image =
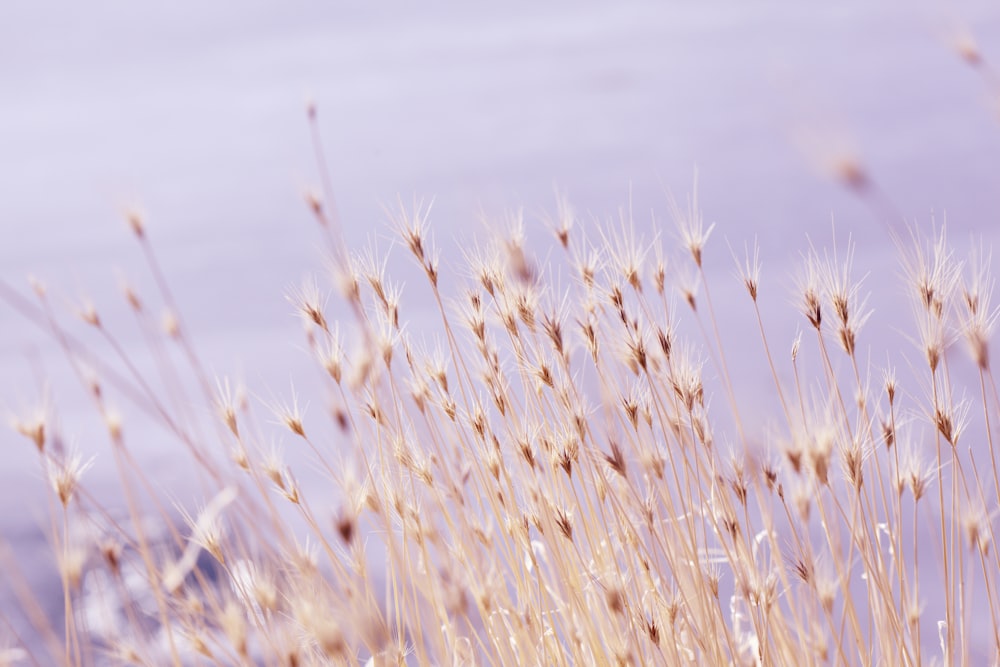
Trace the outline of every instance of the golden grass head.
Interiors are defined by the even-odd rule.
[[[50,484],[55,492],[58,499],[64,508],[67,508],[78,488],[81,476],[94,464],[94,457],[85,461],[78,450],[74,449],[59,457],[50,459],[50,464],[48,470]]]

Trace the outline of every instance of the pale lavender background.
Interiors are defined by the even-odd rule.
[[[445,254],[477,233],[480,210],[492,217],[522,205],[530,213],[553,208],[555,185],[581,210],[608,217],[631,196],[646,236],[649,207],[667,219],[666,189],[685,195],[697,164],[706,218],[719,224],[708,260],[726,339],[738,345],[749,316],[723,237],[737,246],[758,234],[765,262],[766,312],[779,345],[789,344],[796,325],[788,280],[809,235],[823,243],[830,237],[830,216],[859,242],[859,272],[896,267],[886,235],[863,206],[818,169],[796,139],[798,131],[850,134],[877,180],[904,215],[923,224],[946,210],[953,236],[963,247],[972,233],[998,241],[1000,121],[989,87],[948,48],[947,38],[956,18],[969,23],[992,60],[1000,61],[1000,9],[991,1],[933,5],[854,2],[828,6],[811,3],[514,3],[473,9],[460,3],[352,5],[312,2],[175,3],[154,7],[102,1],[85,6],[6,1],[0,8],[0,278],[23,287],[28,273],[41,277],[60,295],[92,298],[110,323],[123,323],[126,342],[133,343],[116,288],[116,267],[151,289],[120,212],[134,202],[149,213],[150,232],[205,359],[219,373],[242,373],[253,385],[283,391],[290,377],[310,379],[299,328],[283,295],[303,274],[320,266],[317,233],[299,194],[317,181],[303,112],[306,99],[316,99],[340,208],[352,246],[376,233],[385,238],[383,203],[435,195],[434,230]],[[37,367],[52,379],[63,423],[86,451],[106,451],[97,423],[50,342],[6,307],[0,309],[0,408],[16,409],[37,397]],[[0,530],[23,545],[45,516],[36,458],[24,440],[0,430]],[[750,402],[770,410],[774,402],[752,390],[764,369],[756,353],[734,359],[738,384]],[[149,441],[142,451],[170,488],[184,476],[152,433],[138,433]],[[872,302],[896,318],[908,313],[876,282]],[[87,479],[96,489],[113,474],[105,454]],[[875,351],[892,343],[893,330],[871,331]]]

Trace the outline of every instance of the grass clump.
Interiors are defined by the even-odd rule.
[[[903,259],[901,291],[913,302],[911,332],[919,363],[896,345],[884,367],[863,356],[870,327],[894,328],[869,307],[850,245],[805,253],[794,298],[803,330],[785,353],[769,337],[760,304],[788,297],[765,286],[756,244],[735,261],[746,294],[746,337],[735,350],[722,334],[704,263],[714,250],[694,194],[685,206],[670,202],[679,240],[673,249],[642,239],[630,218],[586,233],[565,201],[548,221],[556,249],[541,263],[516,216],[502,235],[466,253],[461,267],[442,262],[430,235],[428,206],[400,207],[389,214],[399,245],[422,276],[432,315],[411,307],[384,254],[349,252],[334,214],[315,193],[307,201],[323,232],[330,269],[328,281],[310,277],[289,295],[315,363],[326,413],[309,415],[296,395],[254,402],[243,385],[207,373],[175,303],[140,214],[127,217],[157,289],[150,299],[126,285],[124,298],[146,336],[157,372],[145,373],[91,305],[77,313],[97,342],[60,323],[41,284],[30,299],[0,283],[0,298],[45,329],[64,352],[102,423],[119,481],[114,503],[101,502],[82,479],[92,460],[65,444],[52,404],[12,418],[12,425],[36,451],[50,487],[51,527],[62,592],[58,620],[12,575],[19,610],[7,614],[10,648],[0,649],[0,664],[531,665],[680,664],[982,664],[1000,652],[1000,557],[994,545],[1000,482],[993,431],[1000,409],[989,351],[997,316],[988,252],[980,248],[962,262],[941,231],[893,236]],[[122,424],[140,418],[175,445],[205,505],[173,507],[139,458],[142,441]],[[773,395],[774,415],[753,417],[729,370],[733,355],[759,355],[768,370],[757,391]],[[968,343],[972,373],[959,370],[949,349],[962,338]],[[168,315],[156,322],[150,302],[161,302]],[[211,409],[211,424],[191,405]],[[896,366],[912,371],[898,381]]]
[[[439,319],[435,326],[406,327],[404,294],[380,255],[350,255],[334,233],[327,236],[336,304],[313,277],[290,295],[327,390],[329,412],[308,420],[294,394],[254,409],[243,386],[208,377],[179,317],[171,314],[154,346],[167,373],[218,417],[211,431],[133,363],[91,306],[80,315],[105,341],[106,361],[57,323],[41,286],[32,302],[4,287],[4,299],[46,327],[65,351],[104,423],[119,473],[121,515],[97,502],[80,479],[90,463],[63,446],[51,405],[14,420],[14,426],[37,450],[54,498],[52,532],[63,588],[63,621],[54,623],[20,590],[37,639],[1,654],[43,664],[742,664],[907,664],[968,662],[999,646],[995,499],[1000,495],[993,431],[999,405],[988,350],[996,318],[987,252],[961,263],[942,232],[903,244],[904,289],[912,298],[920,366],[910,387],[859,356],[866,326],[885,326],[867,306],[850,247],[807,252],[797,291],[805,330],[787,356],[775,353],[758,305],[767,298],[756,246],[736,262],[755,336],[735,353],[764,355],[777,410],[765,429],[745,424],[703,266],[710,236],[695,205],[672,208],[679,227],[678,269],[668,271],[665,250],[638,237],[630,221],[587,237],[563,201],[551,226],[563,255],[539,265],[520,226],[469,254],[460,278],[445,273],[429,236],[427,208],[399,209],[391,215],[402,246],[423,273]],[[128,402],[183,446],[208,502],[199,510],[170,511],[109,402],[111,394]],[[978,386],[962,388],[947,350],[961,336],[968,342]],[[171,313],[177,311],[139,216],[131,224]],[[284,446],[269,440],[270,420],[311,452],[286,465]],[[149,318],[144,302],[130,287],[125,296],[137,319]],[[314,196],[311,209],[329,232],[322,205]],[[558,265],[574,277],[561,287]]]

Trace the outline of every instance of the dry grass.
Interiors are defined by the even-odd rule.
[[[757,302],[787,297],[762,287],[757,247],[736,261],[747,292],[747,330],[760,333],[737,351],[766,357],[778,410],[766,432],[746,431],[702,264],[712,246],[695,201],[672,209],[679,231],[678,257],[638,235],[630,219],[587,237],[564,201],[549,223],[561,253],[539,265],[516,219],[508,232],[470,253],[458,275],[445,276],[429,233],[427,207],[399,208],[390,215],[402,247],[423,271],[440,323],[420,330],[405,325],[405,300],[382,255],[349,255],[318,197],[310,205],[328,235],[332,296],[312,277],[290,295],[329,391],[328,413],[305,416],[294,392],[254,409],[243,387],[207,376],[180,318],[172,314],[150,345],[165,374],[187,389],[187,404],[212,405],[218,421],[210,431],[170,391],[139,372],[92,306],[81,310],[80,319],[104,338],[104,350],[87,349],[56,320],[43,287],[30,302],[4,286],[4,299],[44,326],[64,350],[105,424],[119,474],[121,516],[99,504],[80,481],[89,463],[63,446],[51,405],[13,419],[14,427],[37,449],[53,502],[51,534],[62,580],[64,618],[54,624],[23,589],[17,591],[36,632],[0,655],[1,664],[450,664],[974,664],[1000,645],[997,590],[996,501],[1000,494],[993,425],[1000,411],[988,350],[996,319],[988,251],[961,262],[941,231],[903,241],[904,291],[914,303],[913,341],[923,362],[911,386],[898,382],[892,365],[906,363],[903,349],[885,368],[859,358],[866,327],[890,326],[867,308],[850,246],[806,253],[798,289],[804,332],[790,353],[773,349]],[[184,449],[208,502],[177,517],[140,465],[109,395],[148,415]],[[269,420],[310,449],[306,471],[283,463],[284,445],[268,440]],[[946,351],[964,337],[978,373],[976,386],[962,387]],[[171,313],[177,312],[140,217],[129,221]],[[141,323],[151,328],[144,300],[129,287],[125,299]],[[326,480],[300,485],[303,472]]]
[[[399,245],[427,280],[404,291],[385,254],[349,252],[335,213],[314,108],[308,109],[324,193],[306,197],[323,235],[331,271],[289,293],[325,388],[308,414],[296,393],[253,402],[246,387],[205,371],[139,214],[127,216],[157,292],[122,289],[157,369],[145,372],[90,304],[77,309],[88,336],[62,324],[42,284],[28,298],[0,282],[0,299],[45,331],[64,353],[104,426],[119,485],[108,505],[85,483],[91,455],[69,447],[51,402],[12,415],[12,426],[37,453],[48,488],[51,542],[63,591],[58,619],[25,583],[9,550],[0,554],[17,608],[2,610],[0,664],[523,665],[832,665],[1000,664],[1000,556],[995,546],[1000,483],[995,436],[1000,406],[989,349],[997,318],[988,250],[978,247],[966,261],[953,252],[943,229],[893,233],[904,271],[886,267],[868,280],[901,280],[899,295],[913,302],[911,323],[888,322],[869,308],[850,245],[807,249],[794,296],[803,331],[790,347],[769,339],[760,303],[787,303],[787,291],[767,286],[756,246],[733,258],[747,294],[743,319],[747,335],[736,350],[724,345],[703,262],[717,250],[696,198],[670,204],[678,241],[672,248],[638,234],[631,217],[586,231],[564,200],[548,220],[554,248],[540,264],[516,216],[496,238],[443,263],[430,235],[429,208],[418,204],[389,212]],[[144,422],[176,447],[175,463],[201,492],[203,505],[175,507],[139,459],[145,440],[124,426]],[[767,376],[756,390],[774,395],[775,413],[753,419],[728,370],[733,354],[766,360]],[[888,225],[901,218],[859,160],[839,158],[833,172]],[[905,331],[884,365],[867,357],[866,331]],[[970,37],[954,46],[995,90],[998,77]],[[950,349],[965,341],[974,373],[957,372]]]

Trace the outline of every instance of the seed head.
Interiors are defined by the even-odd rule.
[[[973,247],[968,274],[963,289],[963,299],[965,306],[965,314],[961,327],[974,360],[981,370],[987,370],[989,366],[989,344],[1000,314],[1000,310],[991,304],[994,285],[990,269],[991,254],[982,249],[983,242],[981,239],[979,245]]]
[[[98,329],[101,328],[101,320],[94,304],[87,300],[78,310],[78,315],[82,321],[88,325]]]
[[[407,211],[400,200],[396,211],[388,211],[391,223],[414,257],[423,265],[427,258],[427,250],[426,246],[428,226],[428,218],[433,201],[426,205],[421,201],[415,200],[411,211]]]
[[[822,321],[822,308],[820,296],[821,290],[820,280],[822,271],[819,259],[814,252],[807,255],[804,272],[799,279],[799,287],[802,298],[802,309],[808,321],[817,331],[821,329]]]
[[[911,230],[912,248],[902,256],[903,273],[914,289],[918,307],[937,320],[942,319],[946,310],[946,306],[950,305],[961,278],[961,263],[955,259],[954,252],[947,242],[946,226],[942,225],[930,239],[919,238],[916,231]]]
[[[123,545],[115,538],[108,538],[100,543],[99,548],[100,555],[112,573],[117,576],[120,572],[122,561]]]
[[[60,550],[57,556],[60,573],[63,579],[71,589],[75,590],[79,588],[83,577],[83,573],[87,558],[87,553],[85,549],[78,545],[67,545],[65,549]]]
[[[974,36],[966,30],[963,30],[953,37],[952,45],[959,57],[973,67],[979,67],[983,62],[982,54]]]
[[[575,221],[575,214],[566,197],[562,195],[557,195],[557,213],[555,219],[548,218],[547,223],[564,249],[568,249],[570,240],[570,233]]]
[[[126,220],[130,228],[137,238],[143,239],[145,235],[145,225],[144,216],[138,209],[133,209],[126,212]]]
[[[843,468],[848,482],[856,491],[860,492],[864,479],[863,474],[864,460],[869,456],[871,450],[866,447],[857,437],[853,437],[850,441],[842,447],[841,452]]]
[[[596,249],[590,248],[587,252],[576,258],[576,267],[580,280],[586,288],[591,289],[595,287],[595,278],[603,266],[601,255]]]
[[[694,183],[691,195],[687,198],[687,210],[683,212],[672,195],[670,199],[671,211],[682,242],[691,255],[696,266],[700,269],[702,265],[702,254],[704,246],[714,228],[714,223],[705,229],[703,216],[698,204],[698,181],[697,172],[695,172]]]
[[[833,450],[834,442],[834,433],[824,430],[817,433],[810,443],[810,447],[807,452],[811,469],[817,480],[822,485],[827,485],[829,481],[829,472],[830,458]]]
[[[244,657],[248,656],[248,629],[245,615],[242,609],[233,601],[229,601],[221,611],[219,622],[224,634],[238,654]]]
[[[745,252],[744,261],[738,264],[739,274],[752,300],[756,303],[758,295],[758,290],[761,267],[759,256],[759,245],[756,238],[754,240],[752,254],[749,246],[745,246]]]
[[[603,455],[604,460],[608,463],[612,470],[624,478],[627,478],[626,461],[620,445],[613,439],[609,441],[610,452]]]
[[[619,277],[637,292],[642,292],[642,270],[649,247],[641,238],[637,238],[630,211],[626,214],[623,210],[620,214],[620,228],[617,232],[606,236],[602,228],[603,244],[609,249],[609,263],[617,272]]]
[[[35,412],[25,419],[11,417],[11,425],[15,431],[31,440],[39,453],[44,452],[47,434],[47,427],[49,410],[45,405],[33,411]]]
[[[327,222],[323,209],[323,203],[321,195],[314,189],[308,189],[302,194],[309,208],[317,219],[322,225],[326,226]]]
[[[269,406],[274,414],[278,417],[279,423],[287,428],[293,433],[299,437],[306,438],[303,421],[303,410],[299,405],[295,391],[293,386],[291,393],[291,401],[283,403],[275,402]]]
[[[262,467],[263,472],[268,479],[280,489],[283,489],[285,485],[285,468],[281,453],[277,446],[272,446],[264,456]]]
[[[122,439],[122,419],[120,413],[111,408],[105,410],[102,416],[110,438],[116,443],[120,443]]]
[[[572,541],[573,526],[572,528],[572,513],[564,508],[556,508],[555,513],[556,514],[555,519],[557,526],[565,538]]]
[[[143,310],[142,302],[132,285],[123,279],[121,283],[121,287],[122,293],[130,307],[137,313]]]
[[[512,276],[516,282],[524,286],[534,284],[538,278],[538,270],[534,262],[529,256],[526,249],[526,239],[524,229],[523,214],[520,210],[515,213],[508,214],[506,223],[508,232],[502,244],[506,257],[508,275]]]
[[[972,506],[964,511],[962,519],[969,548],[979,551],[984,557],[989,555],[990,546],[992,541],[990,524],[991,520],[984,508],[980,506]]]
[[[317,325],[322,331],[330,332],[323,312],[325,305],[325,298],[321,294],[314,277],[310,276],[304,280],[300,286],[287,295],[287,300],[293,304],[304,323]]]
[[[550,308],[543,312],[542,317],[542,328],[552,344],[558,355],[562,356],[566,353],[563,331],[563,324],[566,314],[566,302],[567,296],[560,307],[556,308]]]
[[[952,406],[937,406],[933,412],[932,420],[936,428],[945,441],[955,447],[968,422],[968,414],[970,405],[966,400]]]
[[[227,427],[236,438],[240,437],[236,414],[245,407],[245,392],[241,385],[232,386],[228,377],[216,381],[217,393],[215,401],[217,412]]]
[[[94,457],[84,462],[79,451],[73,450],[58,460],[52,460],[48,473],[50,482],[57,496],[64,508],[68,506],[79,484],[79,480],[83,473],[93,465]]]
[[[638,374],[640,369],[644,371],[648,369],[648,358],[647,347],[644,332],[636,330],[629,330],[626,335],[625,345],[626,347],[626,362],[633,373]]]
[[[176,339],[180,337],[180,323],[177,317],[173,311],[168,308],[163,311],[163,314],[161,320],[161,324],[163,331],[169,338]]]

